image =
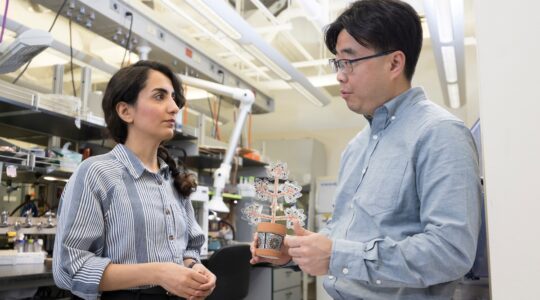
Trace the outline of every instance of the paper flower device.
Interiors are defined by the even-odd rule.
[[[298,222],[302,227],[306,218],[303,209],[297,209],[294,205],[299,197],[301,197],[301,187],[294,182],[288,181],[287,163],[277,162],[271,163],[267,170],[268,179],[256,179],[254,184],[257,198],[260,202],[255,202],[249,205],[242,210],[243,218],[248,221],[251,225],[257,225],[257,244],[256,255],[267,258],[276,259],[280,257],[280,250],[288,228],[293,228],[293,223]],[[283,202],[294,206],[283,209]],[[270,214],[263,213],[265,207],[270,208]],[[275,222],[279,222],[286,223],[286,226]],[[283,214],[278,215],[278,211],[283,211]]]

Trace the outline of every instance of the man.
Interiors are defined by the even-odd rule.
[[[292,259],[303,271],[313,275],[329,275],[324,284],[326,291],[335,299],[451,299],[457,282],[471,267],[474,260],[479,229],[480,182],[476,150],[470,132],[464,124],[445,110],[429,101],[421,88],[411,88],[411,81],[422,45],[422,30],[418,15],[409,4],[395,0],[363,0],[353,4],[327,28],[325,39],[327,47],[337,57],[330,62],[337,74],[342,96],[350,110],[364,116],[369,123],[348,145],[342,156],[332,221],[319,233],[313,233],[296,226],[296,236],[286,236],[282,259],[273,262],[281,265]],[[269,260],[254,256],[251,263]]]

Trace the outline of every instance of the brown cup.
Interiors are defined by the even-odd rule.
[[[258,256],[267,258],[272,259],[276,259],[280,258],[281,254],[281,249],[287,230],[286,226],[281,224],[266,222],[262,222],[257,225],[257,248],[254,253]]]

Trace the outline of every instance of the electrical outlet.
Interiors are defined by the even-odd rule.
[[[114,11],[118,13],[120,13],[120,10],[119,1],[115,0],[110,0],[110,8]]]
[[[159,28],[157,32],[157,36],[161,41],[165,41],[166,36],[164,31],[160,29]]]

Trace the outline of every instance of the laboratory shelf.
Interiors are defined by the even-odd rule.
[[[200,170],[205,169],[217,169],[221,164],[223,160],[223,155],[215,155],[201,154],[197,156],[188,156],[185,162],[188,167],[198,169]],[[262,167],[266,166],[266,163],[241,157],[239,160],[239,166],[243,168],[252,167]]]
[[[21,140],[42,145],[46,145],[48,140],[48,136],[58,136],[70,140],[78,141],[85,140],[100,139],[104,137],[104,131],[102,126],[81,120],[80,129],[75,124],[75,118],[70,116],[29,105],[21,102],[0,96],[0,136]]]

